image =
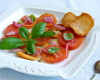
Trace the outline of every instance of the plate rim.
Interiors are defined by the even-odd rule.
[[[1,55],[0,60],[0,68],[4,68],[5,67],[13,69],[20,72],[32,75],[41,76],[58,76],[63,78],[64,79],[68,79],[72,77],[85,63],[90,57],[93,53],[94,52],[96,47],[98,43],[99,37],[99,33],[98,35],[97,30],[96,30],[92,32],[93,42],[91,48],[92,49],[89,49],[87,53],[84,54],[84,56],[81,56],[81,59],[75,63],[75,65],[70,69],[67,71],[63,69],[70,67],[68,66],[74,62],[69,63],[67,67],[66,66],[62,69],[58,68],[60,72],[57,71],[55,72],[51,70],[50,71],[42,70],[37,68],[31,69],[32,71],[33,69],[33,73],[32,73],[28,67],[29,66],[20,66],[20,64],[16,64],[16,62],[13,62],[9,60],[7,61],[5,61],[5,58],[2,58],[6,55]],[[49,10],[53,11],[64,12],[65,14],[66,10],[73,12],[80,13],[82,12],[75,10],[66,8],[54,7],[49,6],[47,7],[39,5],[27,4],[18,4],[14,6],[9,9],[0,15],[0,20],[5,19],[3,18],[7,16],[6,12],[7,14],[8,12],[8,15],[15,10],[21,8],[25,8],[25,7],[38,9]],[[24,67],[24,69],[21,68]],[[87,60],[84,60],[85,59]]]

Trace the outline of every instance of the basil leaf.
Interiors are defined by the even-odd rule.
[[[55,31],[55,33],[58,33],[60,31]]]
[[[30,54],[34,55],[35,53],[35,46],[33,41],[28,41],[26,47],[26,51],[27,49],[28,54]]]
[[[37,24],[32,28],[31,33],[31,39],[37,38],[44,33],[45,28],[46,30],[46,24],[48,23],[41,22]]]
[[[57,47],[52,47],[48,49],[48,51],[51,55],[52,54],[57,52],[61,49]]]
[[[32,13],[30,16],[34,24],[35,18],[33,14]]]
[[[34,44],[38,41],[31,39],[28,40],[30,41]]]
[[[21,24],[24,22],[21,20],[18,22]]]
[[[10,49],[17,48],[24,45],[26,43],[24,42],[23,41],[23,40],[19,38],[11,37],[7,37],[9,38],[6,38],[1,41],[0,42],[0,49],[8,49],[9,50]]]
[[[29,39],[29,33],[28,29],[24,27],[20,27],[19,30],[19,34],[22,38],[27,39]]]
[[[72,33],[64,33],[63,36],[65,40],[70,40],[74,38],[74,37]]]
[[[46,38],[44,37],[50,37],[55,35],[55,33],[51,31],[47,31],[43,33],[40,37]]]

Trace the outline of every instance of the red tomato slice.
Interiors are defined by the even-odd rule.
[[[17,28],[12,24],[11,24],[5,29],[4,33],[5,35],[11,32],[12,31],[16,33],[19,33],[19,29]]]
[[[44,19],[44,17],[51,17],[52,16],[53,17],[53,21],[56,25],[57,21],[56,18],[53,14],[45,13],[41,15],[38,19],[38,23],[41,22],[45,22]],[[50,28],[50,27],[54,25],[51,23],[47,23],[46,27]]]
[[[46,37],[48,38],[38,38],[34,39],[38,42],[34,44],[37,46],[42,46],[46,44],[50,41],[51,37]]]
[[[11,24],[5,29],[4,33],[5,35],[6,36],[1,39],[3,39],[9,37],[16,37],[22,39],[24,41],[26,40],[22,38],[19,34],[19,28],[17,28],[12,24]],[[16,33],[16,34],[11,35],[13,34],[10,35],[6,35],[11,32],[12,32],[12,31]],[[22,48],[26,48],[26,44],[22,46],[19,47]],[[29,34],[30,34],[30,33],[29,32]]]
[[[66,45],[68,42],[69,44],[68,48],[69,50],[73,50],[77,48],[81,45],[83,41],[83,37],[81,36],[76,35],[73,30],[69,30],[64,32],[58,37],[58,41],[61,46],[66,47]],[[65,33],[71,33],[75,36],[74,37],[72,40],[68,41],[63,38],[63,34]],[[69,43],[69,42],[70,42],[71,43]]]
[[[68,58],[68,50],[66,55],[66,49],[58,45],[50,45],[48,46],[44,48],[43,48],[42,52],[42,56],[45,60],[49,62],[53,62],[53,63],[61,61],[67,58]],[[52,54],[49,54],[48,49],[52,47],[57,47],[61,49],[57,52]]]
[[[27,28],[28,29],[32,28],[33,27],[37,24],[37,18],[35,16],[35,20],[34,23],[30,23],[26,22],[23,26]],[[24,22],[25,22],[27,18],[25,17],[27,16],[24,16],[20,19]]]

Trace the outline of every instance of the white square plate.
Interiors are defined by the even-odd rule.
[[[48,63],[33,61],[28,60],[20,58],[14,53],[6,52],[2,50],[0,50],[0,68],[5,67],[7,67],[18,71],[21,72],[32,75],[41,76],[57,76],[61,77],[65,79],[67,79],[71,77],[81,68],[83,64],[87,61],[94,51],[96,47],[98,42],[99,32],[99,24],[96,24],[96,22],[93,28],[84,39],[83,43],[82,44],[78,49],[74,50],[71,51],[68,58],[60,62],[52,64]],[[51,7],[41,6],[29,4],[19,4],[17,5],[16,5],[2,14],[0,16],[0,38],[2,38],[4,29],[10,24],[14,21],[16,21],[16,22],[22,17],[25,15],[30,15],[32,14],[38,17],[42,14],[45,13],[50,13],[55,15],[57,19],[58,23],[61,23],[61,19],[64,15],[64,14],[68,12],[72,12],[77,15],[80,15],[82,12],[69,9],[63,8],[59,8]]]

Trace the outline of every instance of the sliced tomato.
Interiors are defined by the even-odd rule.
[[[54,26],[53,26],[49,28],[48,31],[52,31],[56,33],[54,36],[51,37],[57,37],[61,34],[61,30],[58,28]],[[58,32],[57,33],[57,31],[58,31]]]
[[[64,31],[72,29],[68,27],[67,26],[65,30],[61,30]],[[65,27],[61,24],[57,24],[57,25]]]
[[[37,24],[37,18],[35,16],[35,20],[34,23],[30,23],[27,21],[23,26],[27,28],[28,29],[32,28],[33,27]],[[27,18],[26,19],[26,15],[24,16],[20,19],[24,22],[25,22]]]
[[[58,37],[58,41],[61,46],[66,47],[66,44],[69,43],[68,49],[71,50],[73,50],[77,48],[81,45],[83,41],[83,37],[81,36],[77,36],[79,35],[75,34],[73,30],[68,30],[64,32]],[[68,41],[63,38],[63,34],[65,33],[71,33],[75,36],[74,37],[72,40]]]
[[[38,22],[45,22],[44,19],[44,17],[48,17],[52,16],[53,17],[53,21],[56,25],[57,21],[56,18],[53,14],[46,13],[42,14],[38,19]],[[46,27],[50,27],[54,25],[51,23],[47,23]]]
[[[59,45],[50,45],[48,46],[44,48],[43,48],[42,52],[42,56],[45,60],[49,62],[53,62],[53,63],[61,61],[67,58],[68,58],[68,50],[66,55],[66,49],[62,47]],[[48,49],[52,47],[57,47],[61,49],[57,52],[52,54],[51,55],[48,51]]]
[[[19,29],[17,28],[12,24],[10,25],[6,28],[4,32],[5,36],[1,38],[3,39],[9,37],[16,37],[22,39],[24,41],[26,40],[20,36],[19,33]],[[6,35],[12,31],[16,33],[17,34],[15,34],[11,35],[13,34],[8,35]],[[26,48],[26,44],[22,46],[20,46],[20,48],[24,49],[22,48]],[[30,31],[29,34],[30,36]]]
[[[56,31],[60,31],[62,30],[54,26],[53,26],[49,28],[49,31],[54,31],[52,32]]]
[[[17,28],[12,24],[11,24],[5,29],[4,34],[6,35],[12,31],[16,33],[19,33],[19,29]]]
[[[34,39],[38,42],[34,44],[37,46],[42,46],[48,43],[49,43],[49,42],[51,38],[52,37],[48,37],[46,38],[38,38]]]

